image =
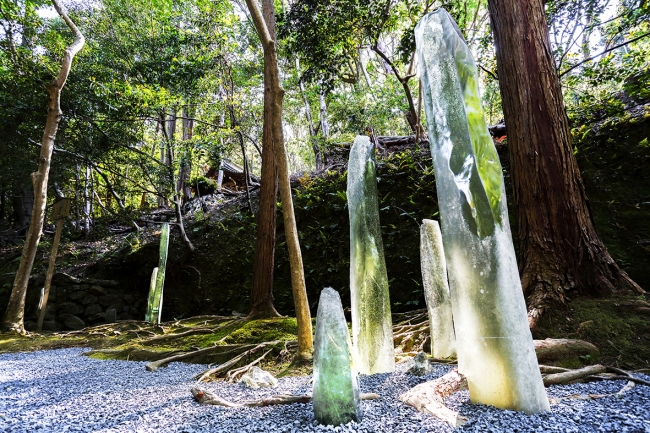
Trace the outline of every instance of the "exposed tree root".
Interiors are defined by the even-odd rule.
[[[197,350],[196,351],[183,353],[156,361],[148,363],[145,368],[149,371],[155,371],[170,362],[181,361],[198,357],[198,356],[219,354],[223,356],[235,355],[239,354],[241,350],[245,350],[255,346],[251,344],[252,345],[238,345],[216,346],[209,348]]]
[[[271,350],[266,351],[263,355],[252,362],[242,367],[228,371],[225,378],[229,382],[235,382],[248,371],[250,367],[254,366],[263,360],[273,349],[269,349]]]
[[[444,405],[444,398],[454,393],[468,388],[466,377],[458,373],[457,369],[455,369],[445,375],[435,380],[426,382],[416,386],[405,393],[399,396],[399,400],[413,407],[418,411],[432,415],[448,423],[454,427],[460,427],[468,421],[468,418],[462,416],[458,413],[448,408]]]
[[[271,342],[265,342],[253,347],[245,352],[214,368],[209,369],[196,376],[197,381],[200,382],[212,376],[217,377],[222,374],[226,373],[232,368],[236,366],[237,364],[248,356],[268,346],[278,344],[280,341],[275,341]]]
[[[165,325],[172,325],[177,326],[189,322],[207,321],[212,322],[218,323],[230,321],[234,321],[234,318],[229,316],[207,315],[200,316],[196,316],[184,319],[177,320],[173,322],[166,322]]]
[[[203,328],[194,328],[180,333],[170,334],[166,334],[157,336],[139,343],[141,345],[146,345],[155,344],[163,341],[167,341],[192,335],[201,334],[211,334],[215,332],[215,329]]]

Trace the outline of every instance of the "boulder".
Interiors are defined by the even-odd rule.
[[[76,285],[81,284],[82,281],[78,278],[65,273],[60,272],[54,274],[52,280],[54,285]]]
[[[57,309],[59,315],[70,314],[75,315],[80,314],[84,312],[84,308],[81,306],[73,302],[66,302],[58,304]]]
[[[121,303],[122,299],[122,295],[116,294],[112,294],[110,295],[106,295],[99,297],[99,304],[105,307],[106,307],[110,306],[114,304]]]
[[[97,297],[93,295],[87,294],[88,295],[84,296],[81,302],[85,305],[93,304],[98,302],[98,298]]]
[[[52,320],[45,320],[43,323],[42,330],[45,331],[52,331],[50,332],[59,331],[60,329],[59,325],[56,321]]]
[[[86,326],[85,322],[80,318],[75,315],[71,314],[67,314],[62,317],[64,326],[68,329],[79,330],[85,328]]]
[[[124,304],[121,302],[117,302],[119,303],[112,304],[106,308],[106,311],[113,309],[116,311],[116,315],[117,313],[121,313],[123,312]]]
[[[108,294],[108,290],[105,288],[101,286],[97,285],[92,285],[90,286],[89,287],[89,292],[94,295],[99,296],[103,296]]]
[[[106,313],[102,311],[102,312],[97,313],[90,316],[86,316],[87,321],[90,322],[104,322],[106,318]]]
[[[84,314],[86,317],[90,317],[95,315],[99,313],[103,313],[103,308],[98,304],[92,304],[85,308]]]
[[[416,376],[424,376],[430,372],[430,365],[426,353],[420,351],[409,363],[409,367],[408,372]]]
[[[249,387],[255,389],[262,387],[275,387],[279,381],[270,373],[256,366],[251,366],[248,370],[241,378],[240,381]]]
[[[87,296],[87,292],[86,291],[76,290],[77,291],[72,291],[67,297],[68,299],[73,300],[75,301],[80,300],[86,296]]]

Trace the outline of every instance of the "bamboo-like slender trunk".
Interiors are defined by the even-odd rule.
[[[3,325],[5,331],[24,333],[24,313],[25,299],[29,277],[32,269],[43,226],[47,201],[47,185],[54,142],[62,114],[60,107],[60,95],[68,76],[74,56],[84,46],[85,38],[63,10],[57,0],[52,0],[53,6],[75,36],[74,42],[65,50],[61,68],[57,76],[48,86],[49,99],[48,112],[37,171],[31,174],[34,187],[34,209],[26,239],[20,264],[18,268]]]
[[[274,147],[275,160],[277,165],[286,239],[289,253],[291,272],[292,289],[298,327],[298,359],[309,359],[313,350],[313,340],[311,318],[307,297],[303,265],[292,199],[287,155],[284,143],[282,120],[282,106],[284,91],[281,85],[277,57],[277,48],[274,39],[265,22],[261,12],[255,0],[246,0],[252,18],[263,46],[265,67],[265,88],[268,88],[270,96],[270,114],[268,118],[271,122],[271,130]]]

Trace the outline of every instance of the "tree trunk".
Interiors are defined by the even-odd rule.
[[[260,186],[258,222],[252,286],[251,293],[251,308],[248,318],[254,319],[280,316],[273,305],[273,287],[276,223],[276,208],[278,188],[276,164],[274,154],[274,143],[272,137],[270,113],[272,100],[267,75],[267,69],[271,67],[265,61],[264,68],[264,109],[262,162]],[[264,18],[274,23],[273,10],[269,14],[267,10]]]
[[[49,99],[48,112],[39,160],[38,170],[31,175],[34,187],[34,208],[22,255],[3,323],[3,330],[24,333],[24,315],[25,297],[29,278],[40,239],[44,220],[47,201],[47,186],[52,152],[57,131],[62,114],[60,107],[60,95],[69,73],[74,55],[84,46],[84,37],[60,6],[57,0],[52,0],[53,5],[61,17],[75,35],[75,40],[65,51],[61,69],[56,77],[48,86]]]
[[[80,167],[78,163],[75,166],[75,226],[77,231],[80,231],[81,225],[80,199]]]
[[[190,153],[186,145],[185,147],[184,145],[182,158],[180,162],[180,171],[178,179],[177,189],[181,194],[183,202],[185,202],[191,199],[191,188],[189,184],[191,173],[191,160]],[[186,105],[182,110],[182,140],[187,141],[191,140],[193,135],[193,129],[194,123],[190,111]]]
[[[399,72],[396,66],[384,53],[381,47],[380,41],[376,41],[378,42],[371,46],[371,48],[383,61],[384,65],[391,68],[386,70],[389,74],[391,69],[395,76],[402,86],[408,103],[409,109],[406,113],[406,118],[412,131],[417,135],[422,136],[423,128],[418,122],[418,113],[416,110],[413,99],[408,82],[415,75],[411,73],[410,68],[406,75],[402,76]]]
[[[300,59],[296,58],[296,68],[298,75],[298,82],[300,91],[303,101],[305,105],[305,113],[309,128],[310,140],[312,144],[312,148],[314,152],[315,160],[316,170],[322,170],[322,153],[320,148],[316,139],[316,130],[314,127],[313,121],[311,113],[311,107],[307,96],[305,91],[304,84],[301,78],[300,71],[300,67],[299,60]]]
[[[92,195],[91,197],[89,192],[90,176],[91,172],[89,164],[85,167],[84,190],[84,223],[83,225],[84,229],[84,233],[86,237],[89,235],[90,227],[91,203]]]
[[[163,126],[163,132],[166,137],[166,146],[167,152],[165,158],[166,168],[168,171],[169,186],[173,191],[173,203],[177,222],[177,226],[181,240],[185,247],[185,251],[180,260],[182,267],[187,258],[194,252],[195,248],[186,233],[182,216],[182,193],[178,188],[180,181],[175,182],[174,173],[174,137],[176,122],[176,117],[173,109],[168,120],[168,130]],[[182,170],[179,170],[179,177],[183,175]]]
[[[282,105],[284,91],[281,86],[277,57],[277,49],[273,35],[275,31],[270,32],[268,27],[274,27],[274,23],[266,24],[255,0],[247,0],[247,4],[263,46],[265,75],[265,126],[269,120],[278,175],[283,211],[285,233],[289,254],[291,273],[292,288],[298,328],[298,359],[310,359],[313,348],[313,341],[311,319],[306,291],[303,266],[293,206],[286,150],[284,144],[282,117]],[[266,10],[272,12],[265,15],[273,17],[273,2],[269,0],[262,0]],[[270,104],[266,104],[267,94]]]
[[[564,107],[561,89],[550,46],[542,0],[489,0],[488,4],[496,48],[498,74],[508,135],[508,142],[515,207],[517,214],[520,257],[519,265],[523,288],[529,307],[529,324],[534,327],[544,312],[552,303],[566,301],[568,293],[607,295],[630,290],[637,293],[644,293],[615,262],[596,233],[589,211],[588,200],[573,151],[568,121]]]
[[[320,86],[319,93],[319,113],[321,126],[321,130],[325,139],[329,138],[329,125],[327,119],[327,109],[325,97],[325,92],[322,85]]]

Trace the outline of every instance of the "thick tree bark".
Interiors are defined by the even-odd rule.
[[[278,187],[274,145],[272,136],[270,115],[272,99],[267,69],[272,66],[264,62],[264,111],[262,159],[257,233],[252,286],[251,291],[251,308],[248,318],[254,319],[280,316],[273,304],[273,287],[276,226],[276,214]],[[265,14],[265,18],[275,23],[272,10]]]
[[[48,86],[49,99],[48,112],[37,171],[31,175],[34,186],[34,209],[23,250],[22,258],[17,271],[13,287],[3,324],[3,330],[24,333],[24,313],[25,299],[28,282],[42,231],[47,201],[47,186],[52,152],[57,131],[62,114],[60,107],[60,96],[70,70],[73,58],[83,46],[85,41],[84,37],[60,6],[57,0],[52,0],[53,6],[75,35],[75,40],[65,51],[62,66],[57,76]]]
[[[508,141],[515,208],[517,213],[520,256],[519,265],[522,283],[529,307],[529,321],[532,328],[553,302],[565,302],[569,293],[604,295],[627,291],[644,292],[615,262],[596,233],[589,211],[587,197],[573,151],[568,121],[563,103],[562,93],[550,46],[542,0],[489,0],[488,4],[496,47],[498,74],[505,118],[508,129]]]
[[[270,97],[269,116],[267,118],[265,105],[265,126],[269,119],[278,174],[279,183],[283,212],[284,226],[290,262],[292,288],[298,328],[298,358],[305,359],[310,358],[313,347],[313,342],[311,318],[307,297],[303,266],[293,205],[286,150],[284,144],[282,120],[282,105],[284,91],[281,86],[277,57],[277,49],[273,35],[274,31],[270,32],[255,0],[246,0],[247,4],[263,46],[265,71],[265,98],[268,91]],[[271,0],[263,0],[271,9],[273,4]]]

